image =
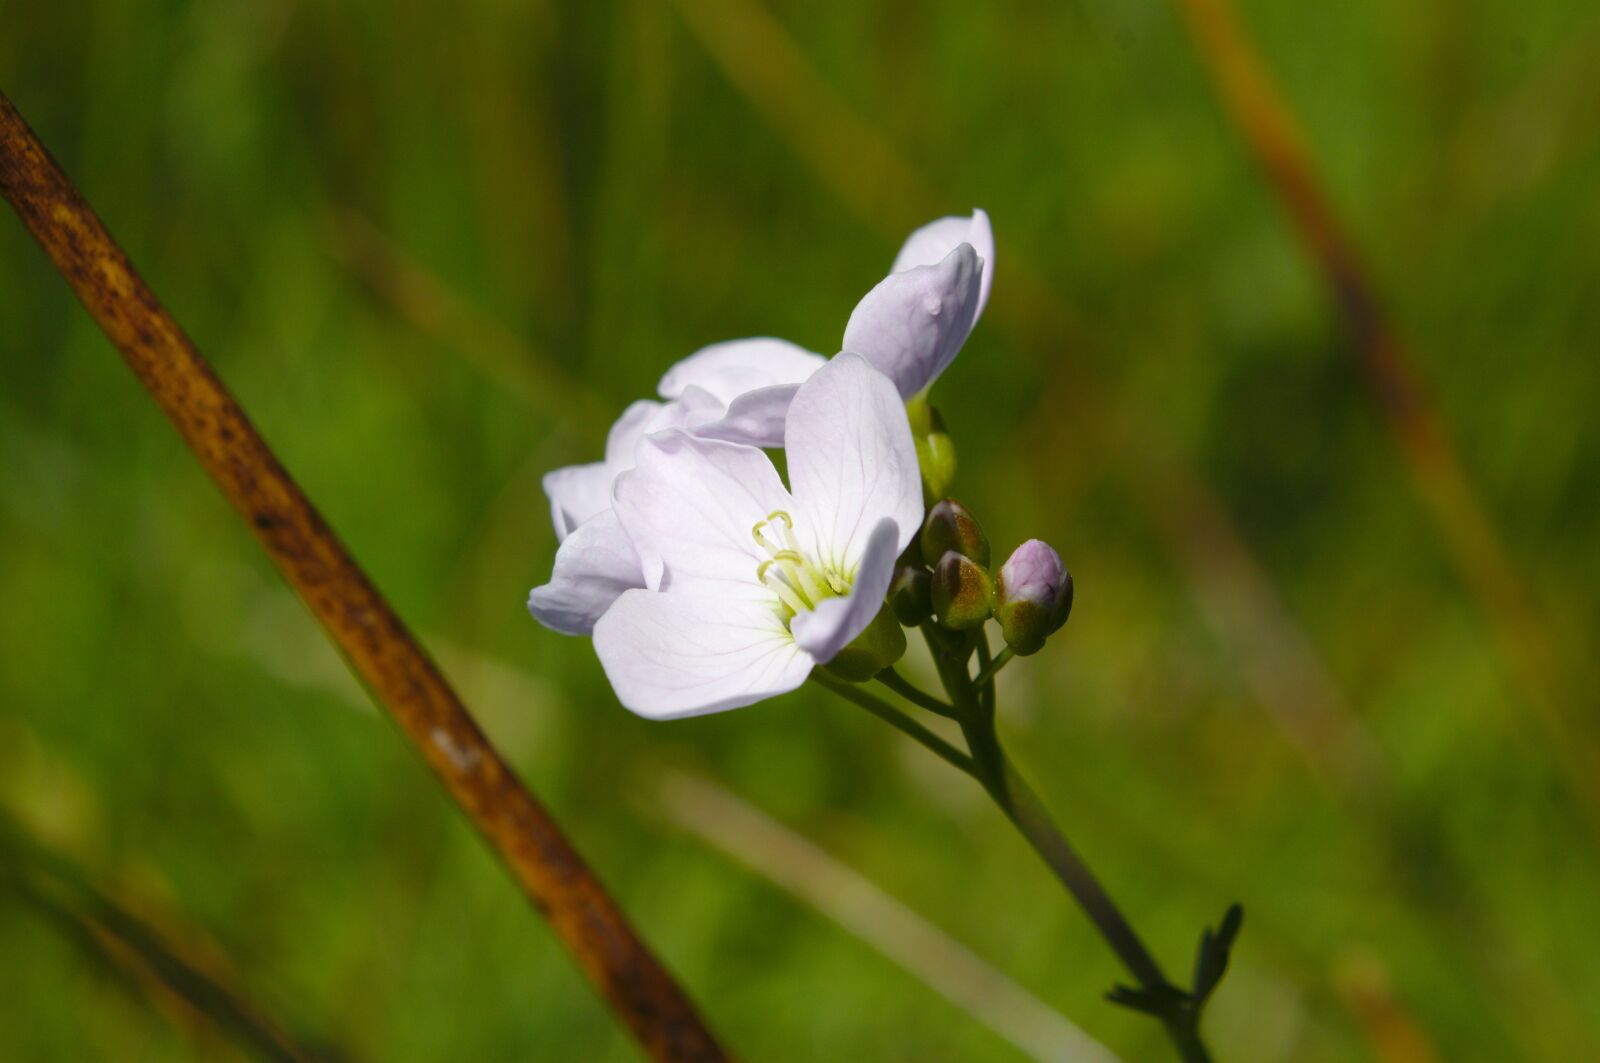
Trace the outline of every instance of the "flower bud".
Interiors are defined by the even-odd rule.
[[[925,498],[936,499],[944,495],[954,482],[957,464],[954,442],[944,431],[914,438],[914,444],[922,476]]]
[[[902,565],[896,572],[888,593],[889,604],[899,624],[909,627],[917,627],[932,616],[933,610],[931,598],[931,574],[924,566],[918,565]]]
[[[923,482],[925,499],[931,501],[943,497],[954,480],[956,469],[956,454],[953,441],[946,430],[941,415],[924,397],[918,396],[907,403],[906,407]]]
[[[991,614],[994,596],[992,580],[987,570],[970,558],[952,550],[945,553],[933,571],[931,596],[935,615],[942,626],[952,630],[967,630],[981,626]]]
[[[1047,637],[1062,626],[1070,612],[1073,599],[1073,582],[1058,553],[1046,543],[1033,538],[1019,546],[1001,567],[997,584],[995,614],[1007,643],[1016,654],[1024,656],[1037,652],[1044,644]]]
[[[921,534],[923,556],[930,566],[939,564],[946,553],[952,551],[971,559],[981,566],[988,566],[990,558],[990,548],[986,537],[970,511],[955,499],[945,498],[937,503],[930,509]]]
[[[829,672],[850,682],[865,682],[881,671],[897,662],[904,654],[907,644],[903,630],[897,622],[890,608],[884,606],[877,614],[867,628],[823,666]]]

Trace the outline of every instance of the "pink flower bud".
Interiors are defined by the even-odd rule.
[[[1008,645],[1019,655],[1029,655],[1041,648],[1046,638],[1064,623],[1071,609],[1073,594],[1073,582],[1058,553],[1046,543],[1034,538],[1020,545],[1000,568],[995,613]]]

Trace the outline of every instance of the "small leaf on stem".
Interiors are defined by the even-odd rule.
[[[1218,985],[1226,970],[1230,958],[1232,946],[1242,926],[1243,907],[1235,902],[1226,912],[1218,928],[1214,931],[1208,928],[1203,932],[1196,958],[1192,995],[1197,1006],[1202,1005]]]
[[[1108,1001],[1137,1011],[1165,1019],[1173,1016],[1188,1003],[1188,994],[1174,986],[1164,985],[1153,988],[1133,987],[1117,983],[1105,996]]]

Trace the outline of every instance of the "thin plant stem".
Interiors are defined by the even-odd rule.
[[[1166,980],[1157,963],[1101,885],[1057,827],[1035,793],[996,743],[999,771],[996,777],[980,779],[1002,810],[1072,893],[1130,972],[1147,988],[1165,984]]]
[[[993,701],[984,697],[968,670],[968,658],[976,648],[981,659],[988,646],[981,630],[975,639],[950,634],[928,622],[921,627],[939,674],[962,725],[974,766],[972,775],[1056,875],[1139,985],[1154,997],[1173,1001],[1161,1020],[1183,1063],[1209,1063],[1209,1057],[1197,1030],[1197,1015],[1181,992],[1167,978],[1142,940],[1046,811],[1041,801],[1008,759],[998,740]]]
[[[835,678],[818,669],[811,674],[812,681],[863,708],[894,726],[967,775],[974,775],[974,766],[972,758],[897,708],[869,693],[856,684]]]
[[[980,667],[980,671],[973,679],[974,685],[989,691],[989,699],[993,700],[993,679],[1015,656],[1014,652],[1010,646],[1006,646],[997,653],[990,662]],[[980,654],[987,654],[986,642],[980,642]]]
[[[927,710],[950,719],[957,719],[957,713],[953,706],[921,690],[907,680],[891,667],[875,675],[876,680],[915,704]]]
[[[990,651],[986,631],[981,626],[970,635],[976,654],[978,673],[980,677],[989,672],[991,664]],[[995,697],[992,683],[980,682],[978,678],[973,678],[972,682],[984,713],[991,715],[995,712]],[[963,673],[967,667],[963,664]]]
[[[1197,1028],[1198,1013],[1182,990],[1169,981],[1135,930],[1057,826],[1034,791],[1012,765],[999,742],[994,723],[994,704],[968,672],[968,661],[975,649],[981,660],[987,660],[987,642],[981,630],[975,636],[946,633],[929,622],[921,627],[951,702],[949,706],[961,726],[971,754],[965,754],[902,711],[856,685],[816,670],[811,680],[885,720],[979,782],[1008,819],[1038,853],[1090,919],[1120,961],[1152,999],[1166,1002],[1164,1013],[1157,1015],[1184,1063],[1211,1063]],[[890,669],[878,675],[886,684],[917,704],[937,700],[916,688]],[[979,672],[992,672],[1010,656],[1004,651]]]
[[[1129,922],[1056,825],[1038,797],[995,742],[1000,770],[998,779],[978,778],[1000,808],[1066,887],[1125,966],[1145,989],[1160,991],[1171,987],[1159,966]],[[1209,1058],[1191,1015],[1187,1013],[1164,1018],[1163,1023],[1185,1063],[1205,1063]]]

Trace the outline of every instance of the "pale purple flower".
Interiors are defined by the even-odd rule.
[[[668,370],[657,387],[664,403],[645,400],[631,404],[609,433],[603,461],[557,469],[543,479],[559,546],[550,581],[530,592],[529,611],[545,625],[567,634],[586,635],[622,591],[647,585],[635,547],[611,511],[612,488],[619,475],[632,468],[641,439],[674,428],[705,439],[763,447],[784,446],[788,411],[802,385],[829,360],[784,340],[766,337],[724,342],[701,349]],[[988,300],[995,243],[986,213],[976,209],[971,217],[943,217],[912,232],[897,255],[891,273],[861,300],[847,323],[842,349],[861,356],[891,379],[903,400],[923,392],[957,354]]]
[[[889,379],[856,355],[837,356],[799,387],[787,411],[784,435],[790,485],[786,488],[768,457],[759,449],[673,430],[650,435],[638,445],[636,466],[615,481],[613,514],[642,564],[645,587],[624,590],[594,626],[595,649],[622,704],[641,715],[662,720],[735,708],[792,690],[863,631],[882,607],[897,557],[915,535],[922,517],[920,476],[903,402]]]

